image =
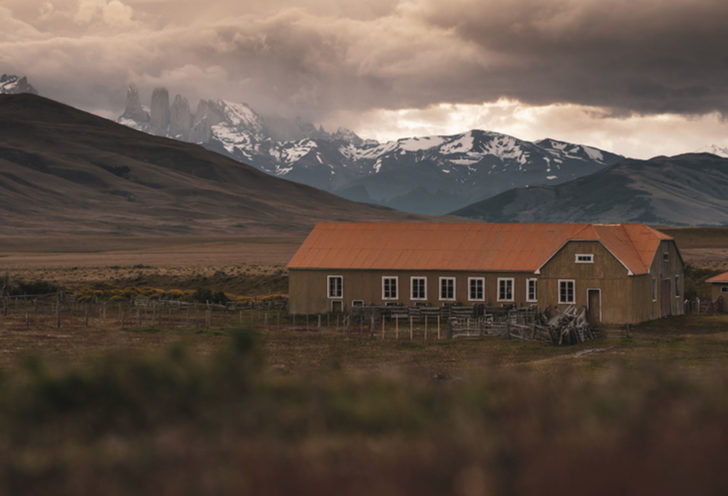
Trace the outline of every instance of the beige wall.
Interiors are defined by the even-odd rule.
[[[290,269],[289,274],[289,300],[291,313],[302,314],[324,313],[331,310],[331,299],[327,297],[327,275],[343,275],[343,301],[346,308],[350,310],[353,300],[363,300],[366,305],[382,305],[389,301],[395,301],[404,305],[425,304],[433,306],[440,306],[447,303],[466,305],[477,303],[485,303],[489,305],[495,305],[515,303],[520,306],[527,306],[526,297],[526,279],[537,277],[533,274],[521,272],[515,273],[419,271],[341,270],[312,270]],[[398,276],[398,300],[382,300],[382,280],[384,276]],[[501,302],[497,300],[498,278],[514,278],[514,300]],[[484,301],[469,301],[468,296],[468,281],[469,277],[484,277]],[[414,276],[427,278],[427,300],[411,300],[410,280]],[[454,277],[456,297],[454,300],[439,300],[439,277]]]
[[[555,306],[562,310],[569,304],[559,304],[559,279],[575,279],[575,305],[579,307],[587,305],[587,289],[599,289],[601,293],[601,322],[606,323],[618,323],[633,322],[632,305],[633,281],[628,275],[627,269],[598,242],[590,241],[575,241],[567,243],[541,270],[539,277],[540,307]],[[594,263],[575,263],[576,254],[594,254]]]
[[[721,312],[728,312],[728,283],[712,283],[711,286],[712,301],[716,301],[718,298],[722,297],[722,303]]]
[[[601,243],[593,241],[573,241],[568,243],[543,267],[538,275],[526,272],[471,272],[348,270],[313,270],[289,269],[289,294],[290,312],[297,314],[313,314],[331,312],[333,300],[327,297],[327,275],[343,275],[343,304],[346,311],[351,308],[353,300],[363,300],[365,305],[382,305],[386,303],[382,298],[382,276],[398,276],[398,297],[395,301],[406,306],[421,303],[437,306],[447,303],[466,305],[478,303],[468,300],[468,277],[481,277],[485,279],[485,304],[490,305],[509,304],[497,300],[498,278],[514,277],[514,303],[521,307],[532,303],[526,301],[526,279],[537,278],[538,297],[537,304],[542,309],[552,305],[562,309],[569,305],[558,303],[559,279],[575,279],[576,306],[587,305],[587,289],[599,289],[601,294],[601,321],[610,324],[633,323],[661,317],[660,297],[662,289],[660,281],[667,278],[671,281],[671,314],[683,314],[684,276],[683,265],[673,241],[662,241],[648,275],[629,276],[627,270]],[[456,301],[443,301],[439,299],[439,277],[456,277]],[[427,301],[411,300],[410,281],[411,276],[427,277]],[[575,263],[576,253],[594,254],[594,263]],[[652,278],[657,279],[657,299],[652,301]],[[679,296],[675,297],[675,275],[678,275]],[[668,251],[668,262],[663,262],[663,254]]]
[[[634,301],[638,304],[637,313],[639,320],[646,320],[664,317],[661,312],[662,290],[662,280],[670,280],[670,291],[669,295],[671,310],[670,315],[680,315],[684,313],[684,266],[673,240],[661,241],[650,268],[649,281],[649,298],[645,297]],[[657,297],[655,301],[652,300],[652,278],[657,282]],[[668,256],[668,262],[663,261],[665,252]]]

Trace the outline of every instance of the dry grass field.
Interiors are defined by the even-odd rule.
[[[562,348],[497,338],[480,341],[394,341],[324,332],[294,332],[284,329],[253,333],[240,330],[77,328],[55,331],[0,330],[2,372],[0,382],[0,490],[5,494],[309,494],[492,494],[723,494],[728,486],[726,443],[728,439],[728,315],[670,319],[633,329],[629,339],[618,329],[588,344]]]

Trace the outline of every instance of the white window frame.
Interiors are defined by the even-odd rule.
[[[657,301],[657,279],[653,277],[652,280],[652,301],[655,302]]]
[[[559,304],[576,304],[576,285],[574,279],[558,279],[558,298]],[[572,287],[572,295],[573,301],[562,301],[562,294],[561,289],[562,283],[571,283]]]
[[[468,301],[485,301],[485,277],[468,277]],[[472,282],[477,282],[475,281],[479,281],[481,285],[481,289],[482,297],[480,298],[472,298]]]
[[[414,301],[420,301],[427,300],[427,277],[421,276],[410,276],[410,299]],[[424,280],[424,297],[414,297],[414,280]]]
[[[343,275],[327,275],[327,295],[328,299],[343,299],[344,292],[343,283]],[[338,279],[341,281],[340,286],[340,295],[331,295],[331,279]]]
[[[593,264],[594,262],[594,254],[581,253],[577,253],[576,255],[575,253],[575,263],[580,264]],[[581,257],[585,258],[582,260],[580,260],[580,256]]]
[[[515,295],[515,278],[497,278],[497,302],[513,302]],[[501,298],[501,282],[507,282],[510,281],[510,298]]]
[[[538,301],[538,299],[537,278],[527,278],[526,281],[526,302],[532,303]],[[533,281],[534,287],[534,294],[535,298],[531,299],[530,296],[530,286]]]
[[[363,307],[364,305],[364,300],[358,299],[356,300],[352,300],[351,304],[352,308]]]
[[[677,299],[681,297],[680,290],[680,276],[675,274],[674,279],[674,284],[675,286],[674,291],[674,295]]]
[[[382,300],[387,301],[398,300],[399,290],[398,276],[382,276]],[[385,280],[389,280],[392,279],[395,281],[395,289],[393,297],[386,297],[385,288]]]
[[[456,301],[456,277],[439,277],[438,282],[438,295],[440,301]],[[443,297],[443,285],[442,285],[444,281],[452,281],[452,298]]]

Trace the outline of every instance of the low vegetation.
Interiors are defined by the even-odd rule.
[[[628,338],[616,330],[587,345],[563,348],[511,340],[412,342],[285,331],[165,329],[72,329],[59,336],[49,332],[29,337],[30,331],[3,331],[3,349],[17,356],[6,363],[0,378],[0,480],[8,494],[236,494],[245,493],[450,494],[649,493],[662,494],[717,494],[728,485],[725,420],[728,410],[728,316],[692,316],[636,327]],[[42,347],[27,344],[51,341],[56,352],[32,352]],[[99,353],[90,343],[106,339],[107,349]]]

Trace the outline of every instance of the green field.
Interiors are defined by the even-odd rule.
[[[693,316],[668,319],[633,328],[629,338],[615,328],[598,340],[571,348],[496,338],[479,341],[398,341],[328,332],[261,331],[181,328],[75,328],[56,330],[3,330],[0,334],[3,367],[0,376],[0,479],[4,494],[373,494],[681,494],[723,494],[728,486],[728,450],[728,316]]]

